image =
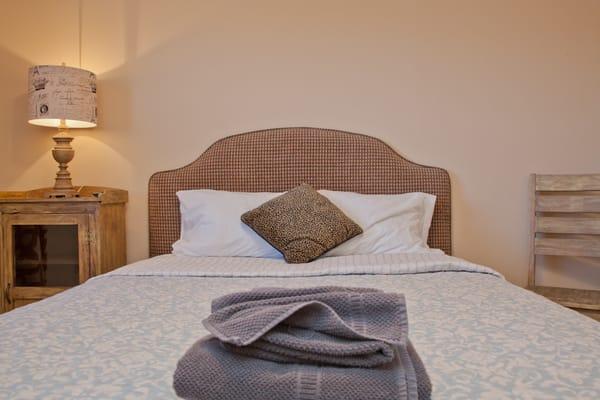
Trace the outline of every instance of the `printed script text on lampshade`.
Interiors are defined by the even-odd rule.
[[[96,92],[96,77],[94,73],[83,69],[65,66],[45,65],[40,65],[29,68],[29,124],[51,127],[60,127],[62,119],[66,128],[88,128],[95,127],[97,123]]]

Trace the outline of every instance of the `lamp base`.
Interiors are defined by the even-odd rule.
[[[61,127],[56,135],[52,136],[56,146],[52,149],[52,154],[58,165],[59,170],[56,174],[55,183],[52,193],[55,195],[49,197],[72,197],[76,192],[73,186],[70,174],[68,170],[68,164],[74,157],[74,151],[70,143],[72,142],[73,137],[68,134],[68,129],[64,127]]]

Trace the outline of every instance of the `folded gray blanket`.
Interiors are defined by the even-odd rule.
[[[174,387],[178,396],[188,399],[242,400],[263,399],[327,400],[378,399],[429,399],[431,394],[431,384],[424,367],[408,338],[408,327],[405,301],[403,295],[384,293],[378,290],[335,287],[319,287],[298,289],[264,288],[223,296],[212,303],[212,313],[203,323],[213,335],[196,342],[179,362],[174,377]]]

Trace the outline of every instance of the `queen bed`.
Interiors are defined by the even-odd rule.
[[[411,163],[376,138],[337,131],[309,128],[285,128],[235,135],[216,142],[194,162],[182,168],[153,174],[149,184],[150,258],[113,271],[43,301],[19,308],[0,317],[0,398],[15,399],[128,399],[176,399],[172,386],[176,362],[194,342],[207,333],[201,322],[210,312],[210,300],[227,293],[259,287],[302,287],[327,285],[376,288],[406,295],[411,340],[424,362],[433,384],[433,399],[533,399],[600,399],[600,331],[598,323],[505,281],[496,271],[451,256],[450,180],[445,170]],[[282,259],[238,257],[194,257],[171,254],[171,245],[179,238],[181,221],[176,191],[205,188],[241,192],[282,192],[306,182],[319,189],[376,194],[423,192],[437,196],[428,239],[429,246],[442,252],[394,254],[363,254],[321,258],[308,264],[288,265]]]

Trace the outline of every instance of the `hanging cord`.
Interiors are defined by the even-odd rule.
[[[79,68],[83,67],[82,66],[82,0],[78,0],[78,35],[79,57]]]

